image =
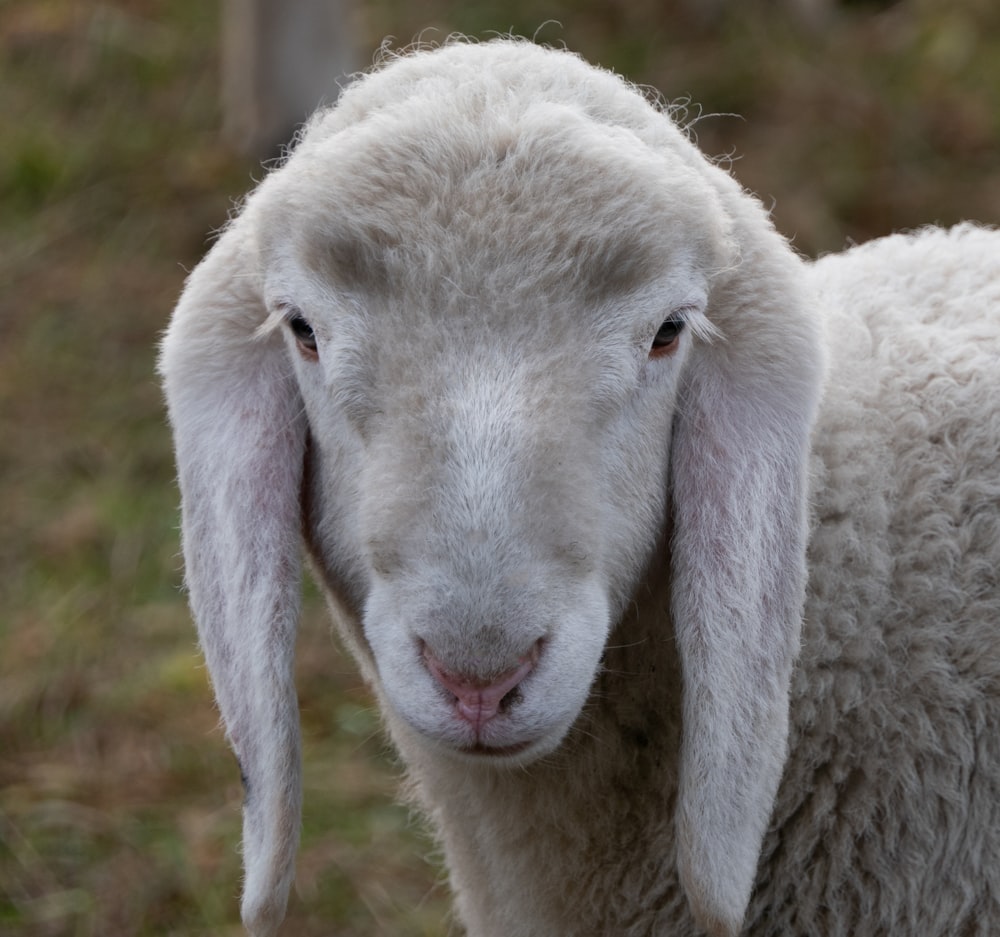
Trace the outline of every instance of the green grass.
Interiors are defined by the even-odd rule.
[[[259,169],[227,151],[217,134],[217,3],[136,0],[91,4],[62,0],[0,1],[0,753],[0,933],[16,935],[159,935],[238,934],[240,787],[235,763],[224,744],[180,587],[176,501],[170,442],[154,372],[155,344],[184,278]],[[404,42],[426,26],[482,34],[491,29],[539,32],[677,98],[688,96],[710,113],[695,129],[708,153],[738,155],[735,173],[774,208],[777,224],[809,253],[927,221],[1000,220],[1000,17],[992,0],[850,4],[820,31],[795,26],[764,1],[744,2],[714,24],[693,24],[670,3],[608,0],[413,5],[373,0],[359,8],[359,44],[371,50],[386,33]],[[350,663],[330,639],[324,613],[310,590],[302,629],[299,682],[304,724],[306,797],[302,852],[286,933],[428,937],[448,932],[447,897],[431,844],[412,815],[392,802],[399,768],[380,732],[371,700]]]

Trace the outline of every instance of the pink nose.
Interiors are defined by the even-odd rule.
[[[478,730],[497,715],[502,703],[533,669],[537,661],[540,648],[537,643],[527,655],[519,659],[517,665],[493,678],[485,679],[471,675],[457,674],[447,669],[433,654],[428,647],[424,647],[424,658],[430,674],[455,698],[456,712]]]

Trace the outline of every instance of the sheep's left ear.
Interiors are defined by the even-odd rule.
[[[697,921],[713,937],[733,937],[741,928],[755,876],[759,854],[786,757],[790,675],[798,651],[806,574],[808,446],[823,373],[816,313],[804,296],[802,263],[774,231],[759,204],[734,189],[728,176],[720,187],[731,218],[738,257],[730,270],[720,275],[710,294],[708,316],[722,336],[692,348],[685,369],[672,438],[671,475],[674,529],[672,547],[672,611],[683,672],[683,726],[677,823],[679,872]]]

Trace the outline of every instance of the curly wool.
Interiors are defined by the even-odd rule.
[[[802,650],[792,685],[791,751],[760,865],[769,887],[758,890],[748,917],[747,934],[989,934],[1000,919],[1000,868],[995,861],[1000,820],[1000,738],[987,728],[1000,717],[1000,456],[997,376],[1000,254],[996,232],[964,224],[947,232],[935,229],[890,237],[818,261],[808,273],[825,307],[830,369],[814,440],[809,579]]]

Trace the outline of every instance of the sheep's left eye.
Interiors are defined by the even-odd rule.
[[[685,322],[681,317],[671,317],[662,323],[653,340],[650,351],[650,357],[659,357],[671,355],[678,348],[680,335],[684,328]]]

